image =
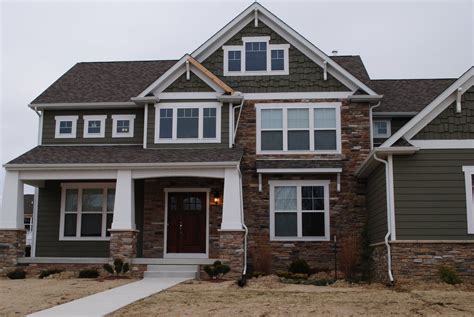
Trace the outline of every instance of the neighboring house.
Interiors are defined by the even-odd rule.
[[[258,3],[254,3],[192,53],[174,61],[112,62],[80,63],[75,65],[29,105],[40,114],[40,145],[6,164],[5,192],[0,224],[0,235],[8,248],[17,250],[23,229],[22,184],[38,187],[36,234],[31,259],[8,257],[2,266],[18,262],[69,265],[103,263],[116,256],[129,258],[136,270],[144,271],[147,264],[206,264],[217,258],[228,262],[235,276],[260,256],[271,256],[273,270],[285,269],[294,258],[305,258],[313,268],[330,269],[334,267],[333,240],[344,241],[361,235],[367,222],[375,246],[378,277],[387,271],[385,249],[379,246],[390,229],[387,243],[397,250],[407,241],[418,247],[427,240],[437,240],[427,248],[421,247],[415,254],[438,252],[429,249],[459,247],[460,253],[449,253],[455,264],[467,272],[460,262],[473,266],[473,255],[464,253],[472,237],[467,230],[466,194],[458,184],[463,165],[467,176],[474,163],[456,156],[473,150],[448,149],[426,150],[414,134],[426,139],[464,139],[456,145],[461,148],[472,148],[472,111],[469,106],[472,69],[460,79],[371,80],[359,56],[328,56]],[[453,96],[460,99],[461,113],[447,112],[430,126],[428,121],[437,110],[428,111],[433,103],[453,102]],[[418,259],[397,251],[397,260],[413,264],[393,272],[403,278],[417,269]],[[444,193],[451,195],[438,204],[429,205],[430,195],[442,198]],[[383,162],[375,161],[375,156],[389,160],[386,180]],[[259,254],[254,250],[263,244],[271,254]],[[422,256],[421,270],[438,260],[426,263]],[[457,245],[439,242],[455,238]],[[458,167],[446,168],[450,158]],[[452,188],[440,183],[441,174]],[[454,125],[458,122],[464,124],[460,132]],[[412,179],[402,179],[420,170]],[[420,134],[422,123],[429,127]],[[398,221],[384,221],[395,215]],[[456,215],[450,215],[451,207],[456,209]],[[422,217],[439,220],[431,223]]]

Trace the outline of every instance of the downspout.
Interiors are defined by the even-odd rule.
[[[239,179],[240,187],[239,185],[240,191],[240,196],[241,220],[242,226],[245,232],[244,237],[244,262],[242,274],[238,282],[239,286],[243,287],[246,283],[247,260],[247,246],[248,232],[248,228],[245,224],[244,218],[243,199],[242,178],[242,174],[239,166],[237,169],[239,174]]]
[[[369,110],[369,120],[370,128],[369,126],[370,132],[370,147],[371,151],[374,147],[373,132],[373,109],[380,106],[381,104],[381,102],[379,102],[375,105],[370,107]]]
[[[43,113],[38,111],[37,108],[38,107],[35,107],[31,109],[37,114],[39,118],[38,135],[38,145],[41,145],[42,141],[42,129],[43,117]]]
[[[36,254],[36,241],[37,229],[38,211],[39,189],[38,187],[35,187],[34,200],[33,210],[32,229],[32,236],[30,256],[35,258]],[[39,112],[36,107],[31,109],[38,115],[39,119],[38,134],[38,145],[42,145],[42,136],[43,122],[43,118],[44,110],[43,112]]]
[[[391,252],[391,248],[388,240],[391,235],[391,202],[390,204],[391,198],[391,194],[389,184],[390,184],[390,180],[389,165],[388,161],[378,158],[376,153],[374,153],[374,159],[384,164],[385,165],[386,179],[386,186],[387,218],[387,232],[384,239],[384,242],[387,249],[387,266],[389,279],[391,284],[393,284],[394,280],[392,272]]]

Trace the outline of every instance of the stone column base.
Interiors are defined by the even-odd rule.
[[[109,230],[111,234],[110,243],[110,257],[115,258],[120,258],[124,260],[135,258],[137,254],[137,242],[138,230],[123,231],[125,230]]]
[[[245,232],[241,231],[220,231],[219,242],[219,257],[222,262],[230,266],[230,271],[225,277],[232,278],[236,278],[240,276],[242,272],[243,268],[244,258],[244,238]]]
[[[14,229],[0,229],[0,274],[3,275],[9,271],[15,268],[17,264],[17,259],[24,256],[26,240],[26,234],[25,230],[21,229],[20,230]]]

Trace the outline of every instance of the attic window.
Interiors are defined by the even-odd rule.
[[[136,115],[132,114],[125,114],[121,115],[112,115],[113,122],[112,133],[112,137],[115,138],[129,138],[134,137],[134,121],[136,117]]]
[[[259,37],[242,37],[242,45],[223,46],[224,54],[224,63],[223,67],[225,76],[244,76],[267,75],[289,75],[289,44],[270,44],[270,36],[261,36]]]
[[[77,122],[78,116],[55,116],[56,125],[55,130],[55,138],[76,138],[76,132]]]

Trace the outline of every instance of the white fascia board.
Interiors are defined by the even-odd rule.
[[[328,173],[340,173],[342,172],[342,168],[264,168],[260,169],[257,169],[257,173],[267,174],[271,173],[272,174],[292,174],[296,173],[303,174],[307,174]]]
[[[86,109],[109,108],[129,108],[134,107],[138,108],[142,107],[131,101],[129,102],[102,102],[80,103],[49,103],[33,104],[29,104],[28,107],[39,110],[48,109]]]
[[[279,100],[290,99],[288,100],[297,99],[345,99],[354,93],[350,91],[344,92],[302,92],[270,93],[245,93],[243,97],[247,100]]]
[[[457,90],[457,89],[465,84],[469,81],[471,87],[474,81],[474,67],[472,67],[467,71],[449,87],[429,104],[406,124],[399,130],[383,143],[380,147],[389,147],[395,143],[399,139],[404,136],[408,139],[410,139],[409,135],[413,136],[418,132],[432,120],[432,114],[436,108],[441,105],[441,110],[438,110],[438,114],[452,103],[457,97],[453,95]]]
[[[474,149],[474,140],[464,139],[466,140],[454,139],[449,139],[427,140],[413,140],[413,139],[409,141],[415,146],[421,149]]]

